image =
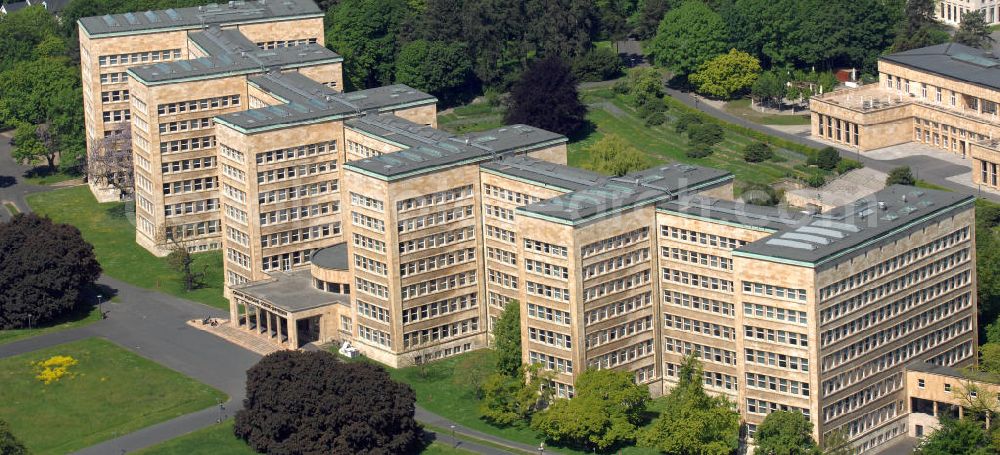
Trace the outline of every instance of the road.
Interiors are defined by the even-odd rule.
[[[11,148],[10,141],[13,131],[0,133],[0,203],[5,202],[13,203],[19,211],[24,212],[30,210],[25,199],[28,194],[48,190],[48,187],[29,184],[22,176],[32,167],[18,164],[11,157]],[[8,220],[11,215],[5,207],[0,206],[0,222]]]

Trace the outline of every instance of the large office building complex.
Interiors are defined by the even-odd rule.
[[[461,136],[436,129],[436,98],[401,84],[342,94],[341,57],[323,47],[321,12],[308,0],[266,1],[80,19],[88,141],[98,140],[128,121],[134,146],[137,242],[158,255],[176,247],[222,250],[232,325],[292,349],[311,342],[347,341],[370,357],[395,367],[429,361],[488,346],[493,325],[507,305],[520,305],[523,360],[553,371],[552,387],[559,396],[572,397],[576,378],[588,368],[627,370],[658,395],[673,387],[683,356],[696,352],[703,360],[706,388],[737,403],[751,434],[767,413],[781,409],[800,411],[814,423],[817,439],[842,430],[860,449],[871,450],[908,431],[904,364],[920,361],[947,368],[975,362],[974,198],[896,185],[820,214],[752,206],[733,201],[733,176],[726,171],[671,163],[613,178],[566,166],[566,137],[521,124]],[[830,110],[815,113],[817,135],[836,129],[841,141],[868,145],[867,123],[844,112],[870,115],[858,106],[842,106],[820,97]],[[926,130],[913,108],[951,112],[955,109],[910,100],[906,119],[891,121],[892,128]],[[988,119],[987,94],[968,86],[960,94],[964,104],[976,98],[976,119]],[[954,134],[965,146],[987,134],[986,129]],[[913,77],[884,65],[886,81]]]
[[[1000,190],[1000,120],[997,115],[1000,102],[1000,58],[989,52],[954,43],[947,43],[883,56],[879,61],[879,82],[852,89],[841,90],[813,97],[810,103],[812,114],[812,135],[861,152],[909,142],[924,144],[971,159],[973,183]]]

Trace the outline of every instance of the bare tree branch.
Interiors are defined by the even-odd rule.
[[[135,183],[134,178],[133,157],[131,129],[129,124],[123,122],[113,126],[110,134],[94,142],[88,155],[88,175],[91,181],[118,189],[120,200],[131,200],[133,196]]]

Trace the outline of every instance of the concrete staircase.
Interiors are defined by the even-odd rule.
[[[255,333],[242,328],[233,327],[227,319],[216,319],[217,325],[203,324],[201,320],[194,320],[188,321],[188,325],[200,330],[211,333],[229,342],[261,355],[267,355],[282,350],[290,349],[289,345],[278,342],[278,338],[270,338],[264,335]]]

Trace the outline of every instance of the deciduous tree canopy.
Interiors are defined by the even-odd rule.
[[[762,455],[817,455],[821,453],[812,437],[813,424],[801,413],[792,411],[774,411],[767,415],[764,420],[758,427],[754,437],[758,453]]]
[[[688,0],[678,8],[669,11],[660,23],[656,35],[650,43],[647,50],[652,56],[655,63],[668,68],[678,76],[686,76],[697,70],[704,62],[726,51],[728,40],[726,25],[720,15],[703,2],[696,0]]]
[[[42,324],[72,311],[82,304],[82,294],[92,286],[101,273],[101,269],[94,256],[93,247],[82,238],[79,230],[73,226],[53,223],[50,219],[31,214],[19,214],[7,223],[0,224],[0,328],[6,329],[26,327],[30,318],[32,324]]]
[[[729,53],[719,55],[702,64],[696,72],[690,75],[689,80],[697,89],[699,93],[716,98],[729,99],[747,92],[757,79],[761,71],[761,67],[758,59],[747,53],[732,49]]]
[[[379,366],[362,362],[343,363],[327,352],[280,351],[265,357],[247,372],[247,394],[243,410],[237,412],[234,433],[258,452],[283,455],[310,453],[352,454],[356,453],[387,454],[414,453],[419,445],[420,428],[414,419],[415,395],[410,387],[391,380],[387,372]]]
[[[615,176],[622,176],[630,172],[644,169],[648,167],[648,161],[641,151],[632,146],[621,137],[615,134],[607,134],[595,143],[587,147],[586,154],[590,159],[583,166],[598,173]]]

